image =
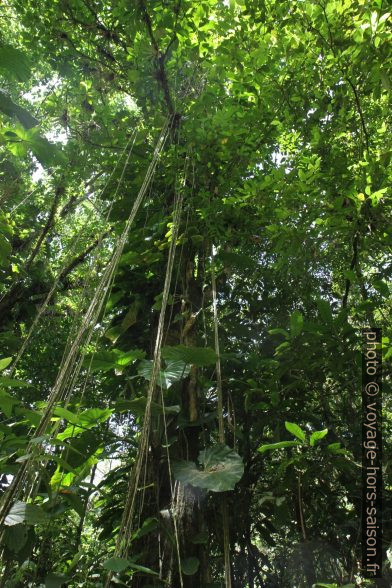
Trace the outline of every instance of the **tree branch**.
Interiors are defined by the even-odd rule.
[[[45,238],[53,226],[55,221],[55,218],[59,202],[61,196],[65,191],[63,186],[58,186],[56,189],[55,194],[48,218],[43,228],[36,244],[27,261],[24,269],[27,271],[30,269],[31,265],[38,253]]]
[[[356,267],[358,255],[358,249],[360,236],[359,229],[357,229],[354,236],[353,241],[352,247],[353,249],[353,253],[350,265],[350,270],[353,271]],[[345,290],[342,301],[342,307],[346,309],[347,305],[348,297],[351,285],[351,280],[347,277],[345,285]]]
[[[70,273],[74,271],[77,267],[83,263],[87,257],[102,241],[106,237],[110,234],[111,228],[96,238],[94,242],[81,253],[70,262],[60,273],[58,277],[59,281],[63,283],[64,289],[66,289],[67,285],[64,281]]]
[[[165,68],[165,58],[166,58],[168,49],[166,49],[165,53],[161,53],[153,32],[152,23],[149,13],[147,11],[144,0],[139,0],[139,4],[143,19],[146,26],[147,32],[156,55],[157,65],[157,69],[156,73],[158,82],[162,89],[167,107],[170,115],[175,116],[175,111],[169,88],[169,86]]]

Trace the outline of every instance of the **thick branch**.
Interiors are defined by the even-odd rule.
[[[28,300],[34,288],[34,283],[26,286],[19,282],[14,284],[7,293],[0,301],[0,324],[6,321],[11,310],[22,300]],[[94,242],[90,245],[81,253],[72,260],[59,274],[58,281],[62,283],[62,289],[65,290],[70,288],[71,284],[66,278],[80,265],[84,262],[87,257],[102,241],[110,232],[111,228],[104,233],[97,237]]]
[[[346,77],[347,81],[352,89],[354,95],[357,108],[359,114],[364,135],[365,138],[366,150],[369,151],[369,137],[366,126],[362,108],[361,105],[357,89],[353,83],[350,79],[351,78]]]
[[[165,58],[167,54],[167,49],[165,53],[161,53],[153,32],[151,19],[145,5],[144,0],[140,0],[140,7],[143,19],[147,28],[147,32],[156,55],[157,63],[157,78],[163,92],[165,100],[169,113],[173,116],[175,115],[175,111],[170,93],[168,81],[165,69]]]
[[[354,236],[352,248],[353,248],[353,253],[350,265],[350,270],[353,271],[356,267],[358,255],[358,250],[360,235],[359,230],[357,230]],[[347,302],[350,289],[351,285],[351,280],[347,277],[345,286],[345,290],[342,301],[342,307],[345,308],[347,307]]]
[[[55,218],[59,202],[61,196],[64,192],[64,187],[62,186],[57,187],[49,215],[36,244],[27,261],[24,269],[27,271],[29,270],[35,258],[39,252],[42,244],[45,238],[53,226],[55,221]]]
[[[74,271],[77,267],[83,263],[87,257],[102,241],[110,233],[111,229],[110,229],[95,239],[95,240],[88,248],[81,253],[68,264],[60,273],[58,278],[60,282],[62,282],[64,287],[68,286],[64,281],[70,273]]]

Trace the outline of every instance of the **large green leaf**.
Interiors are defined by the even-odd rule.
[[[90,357],[88,355],[85,359],[84,364],[86,367],[90,367],[93,372],[101,371],[106,372],[112,369],[121,369],[137,360],[145,358],[145,352],[139,349],[131,350],[127,352],[124,352],[118,349],[114,349],[110,351],[102,351],[97,353]]]
[[[0,111],[11,118],[16,117],[25,129],[29,129],[37,125],[39,121],[35,118],[24,108],[17,104],[6,94],[0,90]]]
[[[8,357],[6,358],[0,359],[0,371],[4,370],[12,361],[12,357]]]
[[[200,564],[199,558],[191,556],[181,561],[181,569],[183,573],[184,574],[188,576],[194,575],[198,571]]]
[[[58,416],[68,421],[70,424],[64,431],[58,434],[57,439],[64,440],[75,436],[81,432],[94,427],[99,424],[104,422],[109,418],[113,411],[113,409],[107,408],[102,409],[96,408],[87,409],[78,414],[73,413],[70,411],[61,407],[56,407],[54,410],[54,415]]]
[[[174,383],[181,380],[182,378],[186,377],[190,370],[190,366],[182,361],[166,361],[166,367],[158,373],[157,384],[164,389],[168,389]],[[148,381],[151,379],[152,368],[153,364],[152,360],[142,360],[139,365],[138,373]]]
[[[0,380],[0,387],[30,387],[31,385],[30,383],[2,376],[1,375]]]
[[[306,436],[305,433],[297,424],[286,421],[285,423],[285,427],[287,431],[288,431],[293,435],[302,441],[305,441]]]
[[[316,442],[324,438],[328,433],[328,429],[323,429],[325,430],[316,431],[310,435],[310,445],[313,446],[317,443]]]
[[[11,508],[5,520],[5,525],[10,526],[26,523],[28,525],[42,524],[47,522],[50,516],[40,507],[36,505],[26,503],[18,500]]]
[[[200,452],[198,460],[201,466],[199,468],[194,462],[184,461],[174,462],[173,467],[174,476],[178,481],[215,492],[233,490],[236,484],[241,478],[243,474],[244,468],[241,457],[232,449],[222,444],[218,444]]]
[[[159,576],[159,574],[150,568],[147,567],[136,563],[136,562],[131,559],[129,559],[129,567],[136,572],[139,572],[150,575]]]
[[[63,588],[61,587],[67,582],[71,579],[69,577],[63,574],[54,573],[50,573],[46,576],[45,581],[45,588]]]
[[[78,468],[84,464],[90,457],[96,453],[99,448],[101,443],[101,439],[91,431],[86,430],[78,437],[72,438],[63,453],[62,459],[72,468]],[[64,434],[58,434],[58,439],[62,438]]]
[[[70,423],[75,424],[79,424],[79,415],[74,413],[69,410],[62,407],[55,407],[54,412],[53,410],[53,415],[61,418],[68,421]]]
[[[92,408],[82,411],[79,415],[79,423],[84,429],[93,427],[100,423],[107,422],[105,421],[109,418],[113,411],[113,409],[107,408],[99,409],[101,408]]]
[[[15,155],[24,158],[29,149],[43,166],[52,166],[66,163],[66,158],[64,154],[58,146],[39,134],[39,129],[36,127],[30,128],[26,128],[18,124],[11,128],[4,131],[3,136],[9,150]],[[5,104],[4,99],[2,104]]]
[[[162,348],[162,357],[165,359],[175,361],[181,361],[187,364],[193,364],[203,366],[211,365],[215,364],[217,359],[215,351],[211,348],[207,347],[187,347],[183,345],[180,345],[171,347],[167,346]]]
[[[123,571],[128,567],[129,567],[129,563],[127,559],[115,557],[113,557],[106,560],[103,564],[103,568],[109,570],[119,573]]]
[[[52,143],[44,137],[34,133],[29,140],[29,147],[40,163],[44,166],[49,166],[65,164],[66,162],[66,156],[56,144]],[[35,129],[30,130],[35,132]]]
[[[322,319],[325,323],[330,324],[333,322],[333,317],[331,307],[329,303],[325,300],[319,299],[316,301],[319,312]]]
[[[301,312],[297,310],[295,310],[292,314],[290,318],[290,333],[292,337],[296,337],[297,336],[302,332],[304,320],[303,316]]]
[[[112,557],[105,561],[103,565],[104,569],[110,570],[115,572],[120,573],[126,569],[130,568],[137,571],[152,575],[160,575],[151,569],[144,566],[138,564],[131,559],[128,559],[116,557]]]
[[[30,76],[30,60],[22,51],[7,45],[0,46],[0,72],[10,80],[15,80],[19,82],[23,82],[28,80]]]
[[[280,441],[282,442],[278,442],[271,444],[265,444],[261,446],[257,449],[258,452],[263,453],[267,452],[268,451],[273,451],[279,449],[301,445],[302,444],[298,441]]]

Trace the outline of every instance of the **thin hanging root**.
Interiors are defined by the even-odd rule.
[[[7,490],[3,495],[0,508],[0,527],[4,526],[5,519],[13,503],[23,491],[24,484],[30,472],[34,467],[34,461],[38,458],[41,446],[35,441],[45,433],[52,417],[55,406],[62,398],[70,376],[73,372],[79,353],[80,348],[89,336],[96,323],[108,292],[124,247],[127,241],[130,230],[156,168],[159,157],[167,138],[171,120],[167,120],[156,145],[153,156],[142,185],[133,206],[122,234],[119,239],[111,259],[106,268],[77,334],[63,362],[49,398],[42,418],[29,443],[26,452],[29,457],[20,467]],[[68,399],[72,392],[72,386],[67,394]]]
[[[225,432],[223,414],[223,404],[222,381],[220,355],[218,323],[217,294],[214,260],[215,250],[213,245],[211,257],[212,262],[211,275],[213,303],[214,339],[215,347],[215,351],[217,358],[216,363],[217,385],[218,407],[219,440],[223,445],[225,442]],[[222,517],[223,531],[224,553],[225,584],[226,588],[232,588],[231,568],[230,555],[230,539],[229,516],[226,496],[222,497]]]
[[[177,482],[177,493],[173,486],[173,478],[170,457],[169,442],[167,430],[167,426],[163,390],[161,387],[161,399],[164,427],[166,450],[169,474],[169,478],[172,501],[174,505],[173,512],[173,521],[176,544],[178,567],[180,583],[181,588],[183,588],[183,580],[181,564],[180,547],[179,534],[177,522],[178,517],[181,520],[180,509],[184,507],[184,500],[181,500],[181,495],[183,496],[180,491],[180,486]]]
[[[123,515],[117,539],[115,553],[115,557],[127,557],[130,541],[132,534],[137,492],[142,471],[147,462],[151,422],[151,409],[161,364],[161,351],[166,313],[173,271],[183,199],[183,191],[186,181],[186,169],[185,167],[184,179],[175,206],[173,216],[173,226],[166,270],[162,301],[155,344],[151,377],[147,393],[147,398],[142,431],[136,460],[130,475]],[[175,531],[181,588],[183,584],[180,561],[178,529],[175,521]],[[113,573],[109,571],[105,584],[106,588],[110,586]]]

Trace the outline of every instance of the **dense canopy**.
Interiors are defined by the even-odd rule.
[[[390,290],[391,70],[390,15],[384,0],[4,0],[0,7],[0,458],[2,587],[44,586],[48,588],[110,586],[194,588],[291,588],[391,586],[392,519],[390,454],[384,450],[384,580],[365,580],[361,565],[361,328],[382,327],[386,389],[391,351]],[[384,390],[383,436],[386,448],[392,442],[391,398]]]

